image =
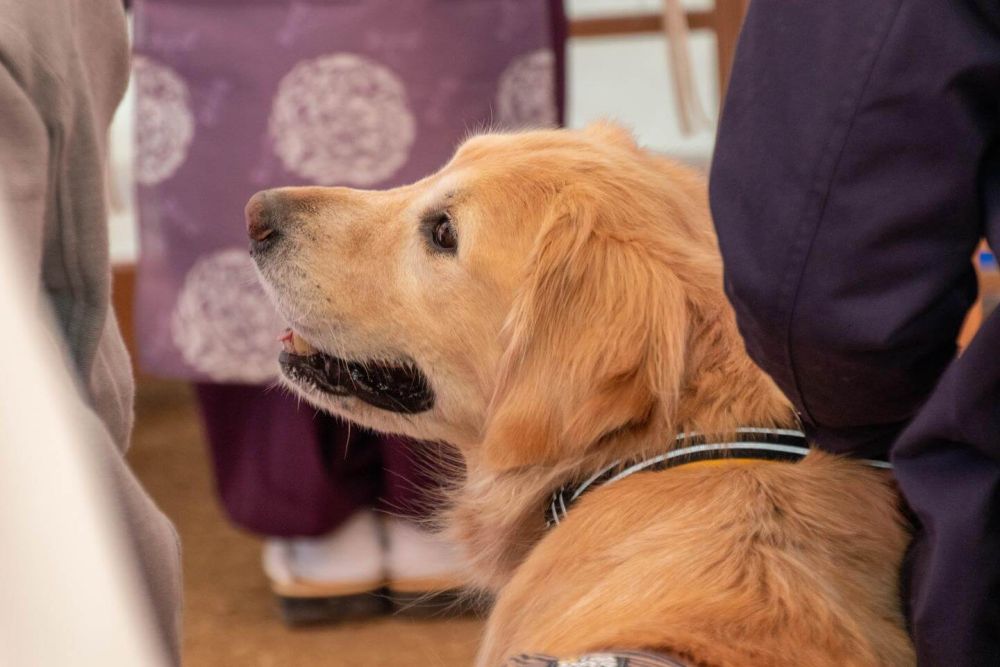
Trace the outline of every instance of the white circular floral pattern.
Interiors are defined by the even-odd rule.
[[[551,50],[542,49],[517,58],[508,66],[500,77],[497,96],[498,121],[504,126],[512,128],[521,127],[552,127],[556,125],[558,118],[555,94],[555,56]]]
[[[229,249],[200,258],[185,277],[171,320],[171,333],[174,342],[188,364],[215,381],[257,383],[269,380],[278,375],[276,335],[282,327],[281,321],[259,283],[251,261],[245,249]]]
[[[190,103],[190,93],[184,81],[175,71],[144,56],[136,56],[133,62],[136,90],[136,160],[135,169],[137,181],[145,185],[154,185],[171,177],[185,160],[194,134],[195,124]]]
[[[409,108],[403,83],[391,70],[373,61],[353,54],[339,53],[299,62],[280,82],[270,115],[269,128],[275,151],[288,171],[319,184],[336,184],[366,186],[378,183],[393,175],[407,160],[415,137],[416,121]]]

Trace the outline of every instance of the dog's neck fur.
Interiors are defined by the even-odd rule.
[[[648,423],[610,435],[582,459],[543,466],[530,466],[502,472],[493,471],[477,458],[477,451],[467,451],[467,479],[459,491],[448,521],[455,540],[464,547],[471,582],[484,589],[494,592],[503,586],[545,532],[543,508],[552,492],[569,481],[584,478],[615,460],[634,458],[669,450],[679,432],[691,431],[724,435],[746,426],[794,427],[795,419],[789,403],[770,378],[757,367],[745,353],[732,311],[719,290],[718,298],[693,318],[688,354],[690,372],[675,413],[654,418]]]
[[[708,434],[725,435],[740,427],[752,426],[795,427],[797,421],[789,401],[769,377],[754,364],[745,351],[743,341],[737,329],[733,312],[727,301],[720,301],[696,319],[689,348],[688,366],[694,371],[689,375],[679,406],[672,420],[678,431],[695,431]]]

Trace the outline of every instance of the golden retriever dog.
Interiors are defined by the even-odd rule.
[[[281,358],[286,384],[318,407],[372,429],[453,444],[464,459],[465,473],[447,523],[468,561],[470,582],[496,595],[476,664],[495,667],[525,653],[564,658],[617,650],[649,651],[692,666],[855,666],[915,664],[899,601],[898,572],[908,537],[889,474],[853,460],[813,451],[797,462],[725,460],[636,473],[583,494],[555,527],[545,525],[552,492],[613,465],[663,454],[684,441],[683,433],[724,439],[745,428],[796,428],[787,398],[748,358],[723,291],[722,266],[701,175],[639,148],[627,130],[602,122],[582,131],[551,130],[477,136],[466,141],[438,174],[388,192],[318,187],[284,188],[257,193],[246,206],[252,254],[266,288],[290,326]]]

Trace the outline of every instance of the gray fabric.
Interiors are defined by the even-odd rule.
[[[36,266],[39,303],[50,306],[58,330],[52,333],[64,349],[69,370],[77,380],[85,429],[105,463],[106,482],[119,494],[122,517],[134,542],[168,649],[177,662],[180,595],[179,543],[173,528],[138,483],[123,461],[132,425],[133,384],[131,367],[110,304],[110,276],[105,189],[107,127],[126,87],[129,64],[125,19],[120,0],[0,0],[0,180],[7,219],[17,226],[16,236],[29,266]]]

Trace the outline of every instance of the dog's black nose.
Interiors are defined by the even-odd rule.
[[[248,237],[251,241],[251,247],[256,250],[272,244],[280,235],[280,228],[286,207],[281,196],[274,191],[266,190],[257,193],[248,201],[245,210]]]

